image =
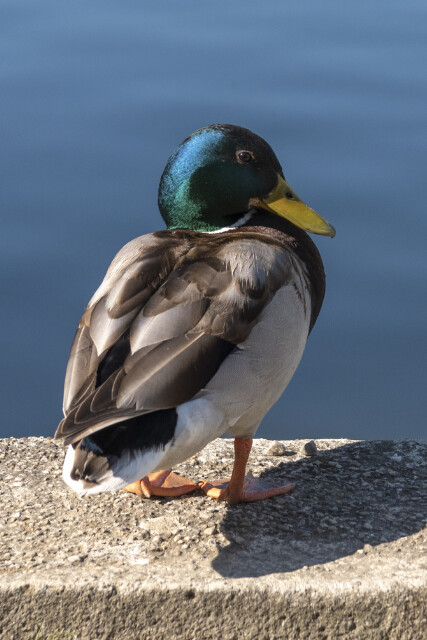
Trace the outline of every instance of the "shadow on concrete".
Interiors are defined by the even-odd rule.
[[[212,564],[213,568],[224,577],[255,577],[272,573],[293,571],[308,566],[326,563],[351,554],[366,544],[375,545],[396,540],[419,531],[425,523],[427,504],[425,500],[426,468],[424,463],[427,445],[410,441],[365,441],[350,444],[321,453],[316,457],[280,462],[275,469],[261,475],[272,484],[296,483],[293,493],[260,502],[230,507],[220,528],[231,544],[221,549]]]

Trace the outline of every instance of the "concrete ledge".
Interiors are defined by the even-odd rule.
[[[318,455],[305,456],[303,441],[285,441],[273,450],[285,455],[272,455],[270,441],[255,440],[250,468],[273,482],[296,481],[295,492],[263,502],[229,507],[196,493],[182,498],[142,500],[124,492],[79,499],[61,481],[62,445],[46,438],[0,440],[1,543],[0,637],[9,640],[48,640],[57,633],[56,638],[150,640],[179,638],[184,640],[297,639],[353,639],[416,640],[426,637],[427,567],[425,526],[426,498],[426,444],[419,442],[317,440]],[[178,469],[195,479],[229,475],[232,463],[232,440],[218,440]]]

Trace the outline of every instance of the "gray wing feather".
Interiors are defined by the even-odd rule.
[[[128,417],[178,405],[189,400],[210,380],[232,349],[247,338],[262,310],[279,288],[290,279],[291,263],[282,246],[266,242],[253,233],[243,237],[232,234],[219,237],[195,234],[199,240],[191,245],[187,240],[191,233],[164,232],[156,235],[157,245],[154,251],[152,239],[145,248],[133,243],[134,259],[127,256],[117,273],[110,267],[106,278],[84,314],[73,344],[67,369],[64,397],[64,420],[60,423],[56,436],[71,442]],[[113,358],[120,355],[120,365],[105,380],[99,378],[106,357]]]

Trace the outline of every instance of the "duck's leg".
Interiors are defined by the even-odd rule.
[[[180,496],[193,491],[198,488],[197,484],[186,478],[178,475],[169,470],[163,470],[158,472],[150,473],[145,477],[126,486],[124,490],[134,493],[139,496],[149,498],[153,495],[157,496],[166,497]]]
[[[220,500],[226,500],[231,504],[261,500],[283,494],[289,492],[294,488],[294,484],[289,484],[278,487],[270,487],[261,480],[253,478],[251,474],[245,475],[245,471],[247,462],[252,445],[252,438],[246,439],[235,437],[234,444],[235,457],[231,480],[207,481],[199,482],[199,487],[210,497]]]

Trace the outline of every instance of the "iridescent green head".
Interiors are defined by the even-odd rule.
[[[235,225],[254,207],[262,208],[266,212],[288,218],[295,224],[313,232],[333,235],[332,228],[300,200],[285,181],[280,164],[270,146],[260,137],[241,127],[223,124],[217,124],[200,129],[183,141],[169,159],[161,179],[159,189],[159,209],[169,229],[183,228],[204,232],[217,230]],[[325,224],[320,230],[307,227],[307,222],[300,224],[287,214],[288,208],[297,205],[305,208]]]

